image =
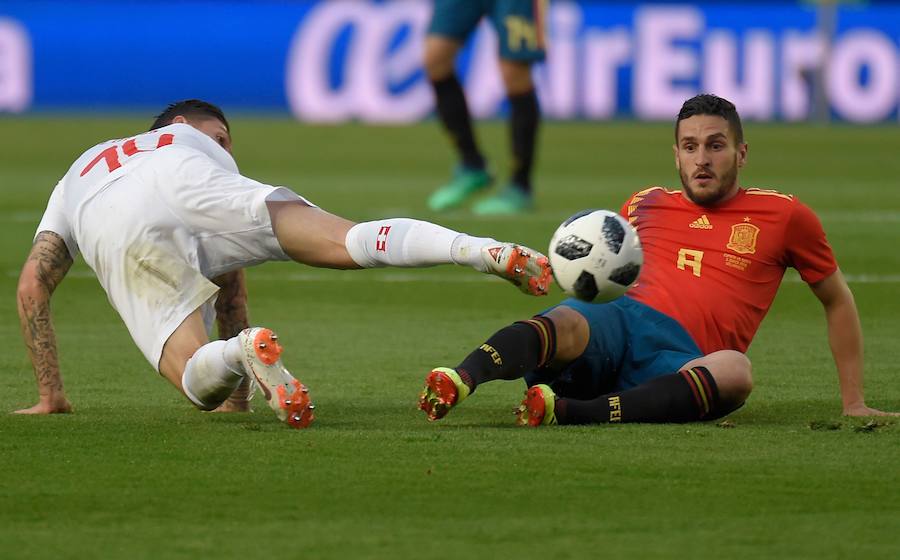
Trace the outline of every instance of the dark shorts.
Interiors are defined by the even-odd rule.
[[[428,35],[441,35],[465,42],[477,26],[482,17],[488,16],[498,36],[500,55],[503,59],[529,63],[543,60],[545,56],[545,28],[546,0],[435,0],[433,16],[428,31]]]
[[[593,304],[574,299],[568,299],[559,304],[574,309],[587,319],[590,329],[589,343],[583,355],[559,372],[546,368],[527,374],[525,380],[529,386],[540,383],[549,384],[558,395],[571,398],[591,399],[603,394],[630,388],[644,383],[652,378],[676,372],[685,364],[703,354],[691,337],[674,319],[627,297],[622,297],[608,303]]]

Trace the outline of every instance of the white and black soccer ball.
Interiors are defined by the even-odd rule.
[[[606,210],[585,210],[575,214],[562,223],[552,237],[549,247],[549,258],[557,284],[569,295],[588,302],[606,302],[621,296],[637,280],[643,261],[643,252],[637,232],[622,215]]]

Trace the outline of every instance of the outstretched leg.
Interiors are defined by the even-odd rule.
[[[535,317],[529,320],[517,322],[498,331],[476,350],[471,353],[455,368],[434,368],[426,378],[426,384],[419,398],[419,408],[425,412],[431,421],[441,418],[473,392],[479,384],[496,379],[516,379],[548,363],[555,353],[555,330],[551,321],[544,317]]]
[[[583,353],[587,345],[589,332],[586,321],[580,314],[569,308],[560,306],[543,315],[514,323],[497,331],[483,344],[466,356],[456,368],[435,368],[426,378],[425,387],[420,395],[419,406],[428,416],[429,420],[439,420],[483,383],[501,379],[508,380],[517,379],[532,371],[550,364],[560,367],[573,361]]]
[[[718,418],[740,407],[752,390],[751,365],[745,355],[735,351],[719,351],[688,362],[676,372],[658,377],[631,389],[602,395],[590,400],[558,398],[547,385],[536,385],[528,390],[519,412],[520,423],[535,426],[543,424],[574,424],[624,422],[685,422]],[[503,328],[465,358],[456,368],[435,368],[426,378],[426,385],[420,396],[419,406],[432,421],[441,418],[483,383],[499,379],[516,379],[545,365],[560,370],[583,355],[588,346],[591,326],[582,314],[566,306],[558,306],[544,315]]]
[[[345,269],[389,266],[400,267],[426,267],[441,264],[457,264],[470,266],[482,272],[497,275],[517,285],[523,292],[535,295],[546,295],[551,274],[547,259],[540,253],[515,244],[498,242],[493,239],[470,236],[429,222],[405,218],[389,218],[357,224],[319,209],[297,202],[269,202],[268,206],[275,234],[285,253],[296,261],[314,266]]]
[[[631,389],[606,394],[590,400],[582,400],[556,397],[547,385],[537,385],[529,389],[521,406],[519,420],[522,425],[616,423],[636,422],[655,423],[676,423],[718,419],[739,408],[752,391],[751,364],[744,354],[730,350],[722,350],[688,362],[677,372],[658,377]]]

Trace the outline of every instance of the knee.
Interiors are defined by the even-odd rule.
[[[534,87],[531,74],[531,66],[525,63],[503,60],[500,65],[501,74],[508,96],[519,95],[531,91]]]
[[[444,79],[450,76],[453,71],[452,61],[448,61],[439,56],[435,55],[429,56],[426,51],[426,56],[424,60],[424,68],[429,80],[434,82]]]
[[[423,66],[426,74],[429,80],[434,82],[450,77],[454,71],[455,50],[449,45],[447,41],[439,39],[427,39],[423,59]]]
[[[300,202],[275,202],[269,201],[267,205],[272,222],[273,231],[278,242],[285,254],[295,261],[312,266],[343,269],[360,268],[348,253],[346,243],[348,233],[353,226],[353,222]]]
[[[590,335],[590,329],[586,319],[580,313],[566,306],[558,306],[544,315],[554,324],[556,347],[554,362],[564,364],[575,360],[583,354],[587,346]]]
[[[723,362],[714,374],[719,389],[720,397],[729,401],[742,404],[750,395],[753,389],[752,364],[745,354],[735,351],[724,351],[728,354],[724,356]]]

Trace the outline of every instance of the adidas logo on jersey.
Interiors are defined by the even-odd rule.
[[[713,225],[710,222],[707,216],[704,213],[701,217],[689,224],[689,228],[700,229],[713,229]]]

